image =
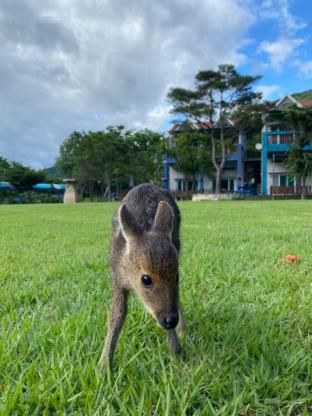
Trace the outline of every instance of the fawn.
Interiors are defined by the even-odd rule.
[[[143,184],[134,188],[126,195],[113,219],[110,261],[112,272],[112,283],[113,295],[107,335],[99,364],[103,371],[107,360],[112,369],[113,357],[120,332],[127,313],[127,301],[129,292],[135,292],[147,310],[155,319],[159,326],[166,330],[170,352],[179,353],[180,349],[179,339],[175,327],[183,332],[184,324],[179,297],[179,258],[180,242],[179,237],[180,215],[179,209],[169,192],[150,184]]]

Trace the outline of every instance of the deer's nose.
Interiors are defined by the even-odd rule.
[[[168,329],[172,329],[176,327],[178,323],[179,319],[179,318],[178,314],[174,313],[170,314],[167,314],[162,317],[161,324],[163,328]]]

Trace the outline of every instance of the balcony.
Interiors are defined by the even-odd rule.
[[[268,144],[271,145],[287,145],[291,144],[295,142],[296,136],[295,132],[281,132],[277,131],[279,132],[269,132],[267,135]]]
[[[277,196],[294,195],[301,195],[302,193],[306,195],[307,196],[312,196],[312,186],[305,186],[307,187],[299,186],[271,186],[271,195]]]
[[[263,132],[263,147],[269,152],[287,152],[291,144],[295,143],[296,137],[296,131],[282,131],[279,130],[271,132]],[[312,151],[312,145],[311,143],[305,146],[305,150]]]

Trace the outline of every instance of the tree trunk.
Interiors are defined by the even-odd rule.
[[[111,181],[110,177],[106,176],[106,187],[105,192],[103,196],[104,201],[106,199],[111,200]]]
[[[186,175],[184,179],[185,181],[185,187],[184,192],[187,192],[188,194],[189,190],[189,177],[187,176]]]
[[[116,173],[116,180],[115,178],[116,184],[116,197],[119,198],[119,187],[118,176]]]
[[[224,139],[224,127],[222,123],[221,125],[220,133],[221,153],[221,162],[219,163],[217,162],[216,151],[216,145],[214,136],[212,131],[211,134],[212,156],[212,161],[214,168],[215,166],[216,174],[216,188],[215,193],[221,193],[221,176],[225,165],[226,159],[226,151]]]
[[[216,186],[215,193],[217,194],[221,193],[221,171],[222,170],[218,169],[216,171]]]
[[[195,192],[195,186],[196,180],[196,176],[197,175],[193,174],[193,180],[192,187],[192,191]]]
[[[306,178],[304,178],[306,177],[302,178],[301,196],[301,198],[303,201],[306,197]]]
[[[110,202],[112,198],[111,197],[111,180],[112,179],[108,178],[108,197]]]
[[[91,181],[89,181],[89,193],[90,201],[93,202],[93,182]]]

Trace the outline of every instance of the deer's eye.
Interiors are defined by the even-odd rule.
[[[152,278],[150,276],[146,275],[142,275],[141,277],[141,281],[144,286],[149,287],[152,285]]]

